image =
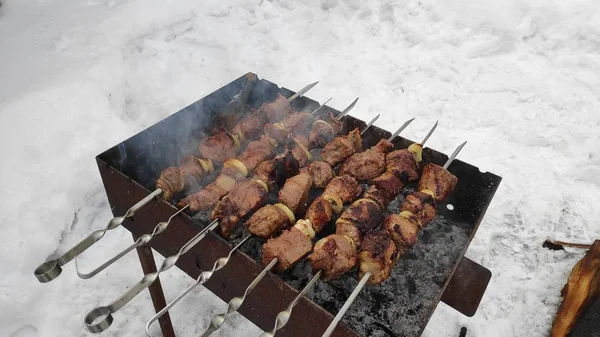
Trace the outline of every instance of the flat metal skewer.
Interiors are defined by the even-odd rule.
[[[330,101],[333,99],[331,98],[328,99],[322,104],[312,112],[311,111],[311,115],[314,115],[323,107]]]
[[[361,135],[369,129],[380,116],[380,114],[376,115],[369,123],[368,122],[364,130],[360,133]]]
[[[359,99],[358,96],[351,104],[336,117],[337,120],[341,120],[341,118],[345,116],[349,111],[353,109]]]
[[[110,220],[105,228],[101,230],[97,230],[92,233],[58,258],[44,262],[34,270],[34,274],[38,281],[42,283],[50,282],[58,277],[62,271],[61,267],[75,258],[101,239],[107,231],[114,229],[120,226],[124,220],[133,216],[138,211],[163,192],[160,188],[153,192],[128,209],[125,215],[116,217]]]
[[[202,285],[210,279],[215,272],[225,267],[225,266],[229,261],[233,253],[237,250],[244,244],[253,236],[247,234],[236,246],[231,249],[226,257],[217,259],[214,264],[212,269],[209,271],[205,271],[201,272],[195,283],[190,286],[169,303],[161,310],[157,313],[147,322],[146,327],[146,332],[149,337],[154,337],[150,332],[151,325],[166,313],[183,298],[197,286]]]
[[[141,280],[127,291],[118,299],[107,306],[98,307],[90,311],[85,317],[84,322],[89,331],[95,333],[105,331],[112,323],[113,319],[112,315],[128,303],[142,291],[151,285],[155,281],[156,281],[161,273],[166,271],[175,265],[179,258],[186,253],[206,236],[207,232],[214,229],[218,226],[218,220],[215,220],[185,244],[180,249],[176,254],[168,257],[164,260],[158,271],[144,275]]]
[[[336,315],[330,324],[325,332],[321,337],[330,337],[337,325],[345,314],[372,275],[369,271],[363,276],[358,284],[344,304],[340,310]],[[467,142],[466,141],[457,147],[457,148],[444,165],[445,170],[457,156],[461,150]]]
[[[290,102],[290,103],[297,98],[303,95],[309,91],[320,82],[318,81],[315,82],[310,84],[306,86],[290,97],[288,98],[288,102]]]
[[[401,127],[388,138],[388,141],[391,141],[397,137],[408,125],[413,122],[415,118],[414,118],[407,120]]]
[[[275,337],[276,331],[284,327],[288,322],[291,316],[293,309],[299,301],[314,284],[320,276],[322,272],[320,269],[307,284],[302,290],[293,300],[285,310],[278,313],[274,327],[270,332],[263,332],[259,337]]]
[[[424,146],[427,141],[436,129],[438,125],[438,121],[436,121],[436,122],[432,128],[428,133],[420,144],[423,146]]]
[[[189,205],[187,205],[180,209],[175,213],[169,217],[169,219],[165,222],[159,222],[154,228],[151,234],[145,234],[141,236],[131,245],[95,269],[87,273],[81,272],[79,268],[77,258],[75,258],[75,262],[77,274],[80,278],[84,279],[88,279],[96,275],[103,270],[136,248],[143,246],[149,243],[154,237],[154,236],[159,235],[165,231],[168,227],[172,219],[183,211],[189,207]]]

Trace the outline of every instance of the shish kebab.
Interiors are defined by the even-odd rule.
[[[141,236],[131,245],[98,267],[89,272],[84,273],[79,270],[77,259],[75,259],[77,273],[79,277],[84,279],[91,278],[117,261],[135,248],[148,244],[153,238],[153,237],[162,233],[167,229],[172,219],[178,214],[186,209],[188,207],[183,207],[169,218],[167,222],[160,222],[154,229],[152,233],[146,234]],[[294,114],[297,116],[290,116],[289,119],[294,119],[298,116],[313,116],[331,100],[331,97],[311,113],[301,112]],[[157,184],[158,184],[169,179],[161,174]],[[342,118],[349,110],[348,108],[336,118]],[[328,123],[318,119],[315,123],[320,122],[329,125]],[[178,174],[175,179],[179,179],[183,176]],[[318,130],[321,124],[312,129]],[[286,119],[280,124],[286,125]],[[350,107],[353,107],[356,102],[356,99]],[[166,168],[163,172],[170,170],[171,168]],[[268,124],[264,126],[266,128],[271,124]],[[279,129],[284,129],[280,125]]]
[[[39,265],[34,271],[34,275],[39,282],[46,283],[55,279],[61,274],[63,266],[75,258],[80,255],[103,237],[107,231],[114,229],[120,226],[126,218],[133,217],[135,213],[152,201],[156,197],[160,196],[163,192],[161,186],[157,186],[156,190],[149,194],[127,210],[123,216],[119,216],[112,218],[104,229],[94,231],[89,235],[59,257],[45,262]],[[214,171],[214,166],[211,162],[197,157],[197,160],[188,160],[184,165],[194,164],[195,166],[199,165],[203,173]],[[303,95],[313,88],[319,82],[317,81],[306,86],[288,99],[288,103]],[[241,138],[248,129],[245,125],[252,124],[243,119],[244,123],[239,123],[238,134]],[[269,104],[263,104],[263,110],[275,110],[267,108]]]
[[[286,209],[286,213],[293,217],[293,212],[297,210],[305,202],[310,186],[318,180],[313,181],[305,168],[304,171],[286,180],[284,185],[279,194],[281,203],[277,204],[283,209]],[[227,197],[222,199],[213,212],[213,216],[220,219],[233,216],[231,214],[221,213],[217,216],[214,211],[218,212],[219,205],[228,204],[227,198],[231,196],[234,204],[242,204],[243,211],[239,214],[239,209],[234,216],[239,219],[243,217],[249,212],[263,205],[266,189],[251,189],[244,181],[239,185],[246,185],[234,189]],[[236,246],[231,249],[227,257],[221,258],[216,260],[211,271],[206,271],[201,273],[194,284],[179,295],[164,308],[148,321],[146,327],[147,334],[151,336],[149,329],[151,324],[161,317],[193,289],[209,280],[213,273],[221,269],[226,265],[234,251],[243,245],[253,234],[245,236]],[[338,155],[336,160],[341,161],[349,156],[353,153],[362,149],[362,140],[360,134],[365,132],[377,119],[379,115],[369,122],[361,133],[356,129],[352,130],[348,135],[337,137],[329,143],[325,143],[325,147],[334,152],[339,150],[341,144],[348,146],[343,156]],[[302,183],[306,191],[297,195],[295,191],[299,183]],[[356,100],[339,115],[344,115],[355,105]],[[326,164],[319,165],[317,171],[325,171],[323,166],[327,166],[331,170],[333,169]],[[310,147],[314,148],[325,142],[316,142]],[[254,194],[256,198],[252,197],[246,198],[247,194]],[[405,128],[410,122],[409,120],[401,129]],[[333,179],[333,173],[331,173],[329,180]],[[227,211],[227,207],[221,211]]]
[[[368,219],[360,229],[358,234],[372,230],[386,205],[399,194],[405,185],[417,179],[418,175],[418,166],[422,159],[422,148],[437,127],[437,121],[421,143],[413,143],[408,149],[396,150],[387,154],[386,159],[385,172],[372,180],[373,184],[366,192],[363,198],[357,200],[343,212],[336,223],[336,227],[339,223],[361,219]],[[300,228],[295,226],[278,237],[270,240],[263,247],[262,265],[271,264],[275,261],[281,261],[276,271],[282,272],[292,267],[313,249],[312,240],[314,236],[310,229],[318,233],[332,220],[332,216],[318,199],[311,205],[312,212],[307,213],[304,226],[310,228],[308,233]],[[321,263],[321,267],[285,310],[278,313],[273,329],[269,332],[264,332],[260,337],[273,337],[277,331],[287,324],[293,309],[300,299],[312,286],[321,275],[327,281],[338,275],[352,264],[352,260],[346,261],[342,258],[338,263],[327,264],[328,261],[319,261],[326,257],[335,256],[345,256],[345,250],[352,249],[352,241],[349,236],[335,235],[327,236],[333,240],[324,245],[324,239],[318,241],[314,247],[314,251],[318,253],[315,260]],[[290,242],[295,242],[300,249],[290,248]],[[343,194],[348,192],[337,188],[335,192]],[[362,193],[357,193],[355,199]],[[347,230],[342,227],[337,230]],[[348,189],[347,183],[344,188]]]
[[[180,248],[176,254],[166,258],[157,272],[151,273],[144,276],[141,280],[118,299],[107,306],[98,307],[90,311],[85,317],[84,322],[89,331],[94,332],[101,332],[107,329],[113,322],[112,314],[119,310],[136,296],[143,290],[151,285],[159,276],[163,272],[171,268],[178,260],[180,256],[188,252],[194,246],[203,239],[208,231],[213,230],[219,225],[220,218],[215,218],[213,222],[206,227]],[[257,183],[258,179],[245,180],[253,184],[252,188],[259,188],[261,193],[268,191],[267,184],[263,182]],[[162,231],[166,230],[164,223],[159,223],[152,233],[156,233],[158,228]],[[355,100],[340,116],[347,113],[355,104]],[[329,133],[324,133],[322,137],[329,137]],[[150,234],[147,239],[151,239],[154,234]],[[318,125],[315,130],[319,129]]]
[[[352,176],[344,175],[331,179],[321,196],[316,199],[308,209],[307,218],[312,214],[321,219],[321,226],[313,229],[309,220],[301,220],[295,221],[294,212],[288,209],[284,214],[288,219],[288,224],[296,223],[292,229],[284,231],[282,235],[273,240],[281,239],[287,247],[301,258],[309,252],[301,241],[299,245],[295,245],[300,242],[293,234],[299,233],[304,236],[314,237],[315,233],[324,227],[325,218],[331,219],[332,211],[340,213],[344,204],[357,198],[362,192],[362,188]],[[276,271],[283,266],[288,265],[286,260],[278,256],[274,256],[267,264],[263,262],[266,266],[247,288],[242,297],[235,297],[229,301],[225,312],[214,317],[209,326],[201,336],[207,337],[221,327],[228,316],[239,309],[248,295],[270,270],[277,265]],[[261,230],[252,224],[253,218],[257,216],[257,212],[246,223],[251,233],[265,238],[277,232],[282,224],[275,214],[280,212],[276,209],[285,210],[278,203],[275,207],[268,205],[263,208],[272,214],[269,216],[260,216],[253,222],[266,226]],[[404,123],[390,138],[379,141],[376,145],[365,151],[356,153],[365,153],[369,151],[389,151],[390,147],[381,144],[389,144],[393,150],[391,141],[415,119],[413,118]],[[328,155],[335,152],[325,152],[321,157],[334,167],[343,161],[342,165],[349,160],[351,155],[347,155],[345,159],[340,157],[336,158]],[[295,193],[304,194],[306,190],[302,190]],[[292,232],[292,238],[285,235]],[[334,151],[339,154],[344,151]],[[342,143],[336,145],[341,148]]]
[[[399,214],[392,214],[385,219],[381,230],[368,233],[365,237],[361,246],[356,245],[353,254],[358,259],[360,280],[358,284],[328,327],[322,337],[328,337],[332,334],[341,319],[366,284],[376,285],[381,283],[389,277],[394,263],[410,249],[416,242],[419,231],[433,220],[436,215],[436,203],[447,199],[458,183],[458,178],[447,170],[450,165],[467,142],[463,142],[454,152],[442,167],[432,163],[427,164],[423,169],[423,173],[418,183],[418,191],[410,193],[401,204]]]

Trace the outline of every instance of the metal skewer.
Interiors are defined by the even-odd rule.
[[[94,231],[87,237],[81,241],[68,251],[58,258],[48,261],[42,264],[35,269],[34,274],[38,281],[44,283],[52,281],[62,273],[62,266],[69,262],[82,253],[104,236],[107,231],[114,229],[120,226],[124,220],[133,216],[140,209],[162,193],[162,189],[157,189],[127,210],[124,216],[115,217],[109,221],[107,226],[103,229]]]
[[[367,125],[363,131],[361,131],[361,135],[369,129],[380,116],[380,114],[379,114],[375,116]]]
[[[263,332],[259,337],[275,337],[276,331],[284,327],[288,322],[291,316],[293,309],[299,301],[301,297],[305,295],[308,290],[313,286],[316,281],[320,276],[322,272],[320,269],[307,284],[302,290],[293,300],[285,310],[278,313],[274,327],[270,332]]]
[[[399,135],[415,118],[414,118],[407,120],[397,131],[388,138],[388,141],[391,141]]]
[[[134,205],[122,216],[115,217],[109,221],[108,225],[104,229],[95,231],[58,258],[45,262],[40,265],[34,270],[34,274],[38,281],[42,283],[50,282],[55,279],[61,274],[63,266],[81,254],[104,236],[107,231],[114,229],[120,226],[124,220],[132,216],[140,209],[149,203],[149,202],[163,193],[162,189],[158,188],[157,189]],[[306,93],[319,83],[318,81],[306,86],[295,94],[288,98],[288,102],[290,102]],[[78,270],[78,275],[83,278],[90,278],[98,273],[86,277],[86,274],[80,274]],[[106,265],[101,270],[107,267]]]
[[[331,98],[328,99],[316,109],[312,112],[311,111],[311,115],[314,115],[323,107],[330,101],[333,99]]]
[[[219,329],[223,324],[228,315],[238,310],[244,302],[247,296],[265,276],[277,263],[279,259],[274,258],[261,272],[246,289],[244,295],[241,297],[232,298],[228,303],[226,311],[213,317],[209,326],[202,335],[202,337],[206,337]],[[360,134],[364,133],[373,123],[379,116],[378,114],[365,128]],[[402,125],[398,131],[401,131],[409,125],[414,119],[413,118]],[[401,132],[397,132],[396,135],[400,133]]]
[[[207,232],[214,229],[218,226],[218,220],[215,220],[185,244],[181,248],[176,254],[168,257],[164,260],[157,272],[147,274],[136,284],[126,292],[118,299],[107,306],[98,307],[90,311],[85,317],[84,322],[89,331],[95,333],[104,331],[110,326],[113,320],[112,314],[119,310],[139,294],[143,290],[150,286],[153,282],[157,280],[160,274],[174,266],[180,257],[186,253],[206,236]]]
[[[345,314],[372,275],[369,271],[363,275],[363,276],[356,287],[353,291],[340,310],[336,315],[330,324],[325,332],[321,337],[330,337],[337,325]],[[449,158],[444,165],[444,169],[447,169],[452,162],[457,156],[461,150],[467,142],[466,141],[460,145]],[[426,141],[428,137],[424,140]]]
[[[341,118],[345,116],[349,111],[353,109],[359,99],[358,96],[353,102],[336,117],[336,120],[341,120]]]

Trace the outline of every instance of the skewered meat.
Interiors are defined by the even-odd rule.
[[[333,209],[331,203],[327,200],[321,196],[319,196],[312,202],[307,211],[305,217],[312,224],[314,229],[317,233],[321,231],[331,220],[333,216]]]
[[[375,178],[372,182],[374,187],[383,194],[386,200],[386,205],[388,203],[404,189],[405,183],[397,176],[392,173],[387,173],[387,172]]]
[[[305,220],[299,220],[291,229],[283,232],[279,237],[270,239],[263,245],[262,252],[262,262],[263,266],[267,266],[275,257],[279,260],[274,268],[274,272],[282,272],[290,268],[312,250],[312,238],[314,238],[314,232],[311,225]]]
[[[387,196],[387,194],[378,189],[378,187],[374,185],[371,185],[367,190],[364,195],[364,199],[365,198],[375,201],[377,204],[381,209],[385,209],[391,200],[392,199]],[[395,198],[395,195],[391,196]]]
[[[237,150],[239,147],[239,143],[236,143],[234,138],[224,130],[223,130],[205,138],[199,143],[199,151],[202,157],[206,158],[215,162],[220,163],[224,162],[227,158],[234,158],[237,154]]]
[[[302,144],[298,142],[295,147],[293,146],[291,151],[293,156],[296,158],[300,166],[301,167],[305,167],[308,163],[312,158],[312,157],[306,148]]]
[[[268,238],[281,229],[292,224],[292,220],[280,206],[272,205],[265,205],[252,215],[245,223],[250,233],[265,239]]]
[[[287,98],[280,94],[277,94],[275,100],[269,103],[264,103],[259,110],[264,114],[267,123],[273,123],[278,121],[286,117],[292,113],[292,109],[289,103]]]
[[[282,154],[281,154],[270,160],[264,161],[255,168],[254,173],[254,178],[262,181],[266,183],[270,190],[279,189],[285,182],[287,178],[298,174],[300,166],[298,162],[289,150]]]
[[[417,237],[421,227],[420,226],[419,221],[415,215],[411,214],[401,213],[400,215],[396,214],[390,215],[385,221],[384,226],[395,243],[400,255],[402,255],[412,246],[417,243]]]
[[[156,187],[163,190],[162,197],[167,201],[172,198],[173,194],[184,190],[185,186],[190,187],[199,183],[199,181],[204,175],[212,173],[214,171],[214,167],[211,161],[194,156],[188,156],[183,158],[182,163],[179,167],[170,167],[162,171],[157,181]]]
[[[386,280],[390,276],[393,265],[397,259],[397,252],[395,244],[386,231],[380,231],[372,232],[366,235],[358,253],[358,257],[360,262],[359,273],[359,277],[361,278],[369,271],[372,275],[367,283],[374,285],[379,284]]]
[[[342,203],[347,203],[356,199],[361,194],[363,190],[361,185],[351,176],[347,175],[342,175],[332,179],[327,186],[323,192],[322,196],[332,195],[336,196],[341,199]]]
[[[262,182],[258,180],[247,180],[239,182],[231,192],[217,203],[211,214],[212,219],[220,219],[219,224],[221,231],[223,237],[228,238],[232,233],[237,223],[245,216],[249,213],[259,208],[265,201],[267,196],[268,190],[267,186]]]
[[[191,212],[196,212],[208,209],[217,203],[221,197],[225,195],[231,191],[237,182],[245,177],[245,174],[241,173],[236,167],[224,167],[217,178],[203,189],[180,200],[177,206],[181,208],[188,205]]]
[[[269,123],[264,126],[264,133],[268,136],[274,139],[280,144],[284,142],[292,133],[296,134],[296,133],[300,134],[305,133],[312,123],[314,119],[311,113],[306,112],[292,113],[286,118],[280,122],[276,123]]]
[[[344,203],[346,203],[356,199],[362,192],[362,188],[355,179],[349,176],[342,176],[332,179],[331,181],[327,186],[322,195],[315,199],[306,212],[306,217],[311,223],[316,233],[321,231],[331,220],[334,212],[337,213],[341,212]]]
[[[308,170],[313,179],[313,185],[317,188],[321,189],[326,187],[328,183],[332,180],[334,176],[334,172],[332,168],[326,163],[322,161],[316,161],[308,164]]]
[[[257,138],[261,135],[265,121],[264,115],[261,114],[260,111],[254,111],[246,116],[235,125],[231,132],[239,141],[243,143],[253,140]]]
[[[419,165],[416,159],[414,153],[408,150],[404,149],[390,152],[386,156],[386,173],[391,173],[400,178],[403,183],[407,183],[415,181],[419,178]]]
[[[381,139],[378,144],[362,152],[355,153],[343,162],[339,169],[339,174],[344,174],[351,175],[359,181],[367,181],[377,177],[383,173],[386,167],[385,154],[390,151],[393,150],[394,146],[391,142],[385,139]]]
[[[355,153],[362,151],[362,139],[360,135],[360,131],[357,129],[353,129],[348,135],[336,137],[334,140],[326,145],[321,152],[321,159],[332,167],[334,167]]]
[[[426,193],[420,192],[414,192],[407,195],[405,199],[401,204],[400,211],[407,211],[415,215],[417,218],[421,227],[423,227],[430,223],[436,215],[437,211],[435,202],[432,196]]]
[[[600,297],[600,240],[596,240],[592,245],[585,255],[573,268],[564,287],[561,292],[563,300],[559,308],[551,330],[551,337],[566,337],[571,331],[577,321],[593,301]]]
[[[333,234],[318,241],[315,245],[313,251],[308,258],[312,265],[313,272],[317,272],[318,270],[322,270],[322,277],[324,281],[330,281],[341,276],[357,265],[357,251],[353,241],[348,237],[336,234]]]
[[[294,214],[302,214],[306,206],[309,191],[312,184],[312,179],[308,172],[301,172],[301,173],[292,177],[287,179],[283,187],[279,192],[279,201],[287,206]]]
[[[429,163],[423,169],[422,175],[418,184],[418,190],[422,192],[428,192],[426,190],[433,192],[433,196],[436,201],[445,200],[455,188],[458,182],[458,178],[442,167],[435,164]]]
[[[257,140],[250,142],[247,147],[244,151],[238,158],[245,166],[247,170],[251,171],[255,169],[259,164],[266,160],[273,158],[274,154],[274,150],[277,146],[277,143],[272,138],[265,136],[261,136],[261,138]]]
[[[363,198],[356,201],[342,213],[340,217],[336,222],[336,233],[349,236],[354,241],[357,246],[360,246],[364,235],[378,227],[384,220],[384,213],[383,211],[376,202],[370,199]]]
[[[323,147],[334,139],[335,135],[342,131],[343,123],[335,118],[330,111],[328,114],[329,119],[318,120],[313,123],[311,131],[309,138],[309,149],[319,148]]]

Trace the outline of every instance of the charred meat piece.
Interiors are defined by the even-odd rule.
[[[360,131],[357,129],[353,129],[348,135],[336,137],[334,140],[326,145],[321,152],[321,159],[332,167],[334,167],[355,153],[362,151],[362,139],[360,135]]]
[[[212,219],[220,219],[219,224],[222,236],[228,238],[233,232],[237,223],[249,213],[257,209],[263,205],[266,199],[268,191],[266,185],[258,180],[245,180],[236,184],[233,190],[225,197],[218,202],[211,214]]]
[[[370,199],[376,202],[381,209],[385,209],[391,200],[391,199],[387,197],[387,194],[382,191],[375,185],[371,185],[367,190],[364,195],[364,198]]]
[[[167,201],[171,199],[174,193],[183,191],[185,187],[193,187],[199,184],[201,179],[204,175],[212,173],[214,169],[212,162],[195,156],[187,156],[182,160],[182,164],[178,167],[170,167],[162,171],[157,181],[156,187],[162,189],[163,191],[162,197]]]
[[[378,191],[382,192],[385,197],[387,201],[386,204],[400,194],[405,187],[405,183],[397,176],[391,173],[387,173],[387,172],[377,177],[372,181],[373,185],[372,186],[376,187]]]
[[[396,214],[392,214],[385,220],[384,225],[385,228],[395,243],[400,255],[404,255],[409,248],[417,242],[417,237],[421,227],[419,221],[415,215],[409,214],[404,214],[400,215]]]
[[[359,277],[361,278],[368,272],[372,274],[368,282],[369,284],[374,285],[380,284],[387,279],[390,275],[394,264],[397,259],[397,252],[395,244],[386,231],[380,231],[372,232],[366,235],[360,249],[358,256],[360,262],[359,273]]]
[[[292,109],[289,103],[287,98],[280,94],[277,94],[277,96],[273,102],[269,103],[264,103],[259,110],[259,113],[263,114],[267,123],[272,123],[276,122],[285,118],[292,113]]]
[[[393,144],[386,139],[381,139],[378,144],[362,152],[355,153],[343,162],[339,169],[339,174],[344,174],[351,175],[359,181],[367,181],[376,178],[384,172],[386,168],[385,154],[393,149]]]
[[[343,175],[334,178],[329,182],[322,195],[324,196],[331,195],[337,196],[343,203],[347,203],[352,201],[359,197],[363,190],[361,185],[351,176],[347,175]]]
[[[214,162],[221,163],[230,158],[235,158],[237,154],[237,150],[239,147],[239,143],[236,144],[235,139],[224,130],[221,130],[213,135],[205,138],[199,143],[199,151],[202,157],[206,158]]]
[[[167,201],[172,198],[174,193],[178,192],[183,190],[185,186],[185,181],[183,176],[179,167],[169,167],[162,171],[157,181],[156,188],[159,188],[163,190],[162,197]]]
[[[319,196],[312,202],[307,211],[305,218],[310,221],[313,227],[315,232],[320,232],[331,220],[333,216],[333,209],[331,203],[327,200],[321,196]]]
[[[245,166],[248,171],[252,171],[262,162],[269,159],[273,158],[275,148],[277,147],[277,143],[272,139],[265,136],[261,136],[261,138],[257,140],[250,142],[247,147],[244,151],[238,158]]]
[[[400,211],[407,211],[415,215],[417,218],[421,227],[424,227],[432,221],[435,217],[437,212],[436,208],[436,204],[432,196],[426,193],[418,192],[414,192],[407,195],[405,199],[401,204]]]
[[[312,250],[312,240],[315,232],[309,233],[307,231],[312,230],[310,224],[302,223],[303,220],[299,220],[291,229],[283,232],[279,237],[270,239],[263,245],[262,252],[262,262],[263,266],[267,266],[273,259],[277,258],[278,262],[274,268],[274,272],[282,272],[292,267],[300,260]]]
[[[336,222],[336,234],[346,235],[353,239],[353,240],[357,246],[361,246],[362,239],[365,234],[372,231],[382,223],[384,219],[384,213],[380,206],[374,200],[363,198],[356,201],[342,213],[340,217]]]
[[[262,181],[266,183],[270,190],[276,190],[283,186],[287,178],[297,175],[300,167],[298,162],[289,150],[282,154],[281,154],[270,160],[264,161],[254,169],[254,178]]]
[[[245,223],[250,233],[259,237],[267,239],[268,238],[281,229],[291,225],[291,222],[289,217],[281,208],[274,205],[265,205],[252,215]]]
[[[243,143],[257,139],[261,134],[263,130],[263,126],[265,123],[265,116],[261,115],[258,111],[254,111],[249,114],[236,124],[236,126],[232,129],[231,133],[239,139]]]
[[[308,170],[313,179],[313,185],[317,188],[321,189],[326,187],[333,178],[334,176],[334,172],[332,168],[326,163],[322,161],[315,161],[308,165]]]
[[[290,114],[287,118],[277,123],[269,123],[264,126],[264,133],[275,140],[281,145],[291,134],[305,134],[315,118],[310,113],[304,112]]]
[[[402,182],[406,184],[410,182],[416,181],[419,177],[419,166],[415,158],[414,154],[406,149],[389,152],[391,153],[386,154],[386,173],[391,173],[400,178]]]
[[[296,145],[297,146],[293,146],[291,152],[294,157],[298,162],[300,167],[302,167],[306,166],[312,157],[310,155],[305,148],[302,148],[302,146]]]
[[[559,308],[552,327],[551,333],[550,337],[564,337],[568,336],[577,321],[591,304],[600,297],[600,240],[596,240],[585,255],[573,268],[564,287],[561,292],[563,300]]]
[[[308,172],[301,172],[301,173],[288,179],[285,183],[283,187],[279,192],[279,201],[287,206],[294,214],[303,214],[307,204],[309,191],[312,184],[312,178]]]
[[[353,241],[348,237],[336,234],[332,234],[318,241],[315,245],[313,251],[308,258],[312,265],[313,273],[322,270],[322,279],[325,281],[330,281],[338,278],[353,268],[357,263],[357,251]]]
[[[330,111],[328,115],[329,118],[321,120],[318,120],[313,123],[309,138],[309,149],[322,148],[334,139],[335,135],[339,133],[342,129],[343,123],[335,118]]]
[[[458,182],[458,178],[442,167],[436,164],[428,163],[423,169],[422,175],[417,186],[419,191],[429,190],[433,192],[435,196],[434,197],[436,201],[441,201],[446,199],[454,189]]]
[[[215,180],[215,181],[208,185],[203,189],[182,199],[177,205],[180,208],[189,205],[189,210],[193,213],[209,209],[217,203],[220,199],[231,191],[239,180],[243,179],[245,175],[235,168],[231,167],[224,167],[219,175]]]

